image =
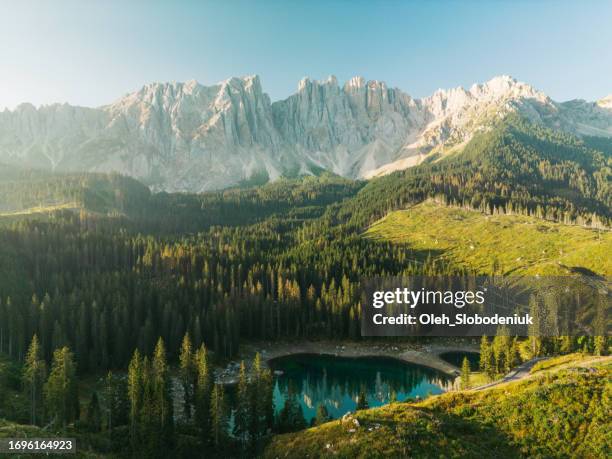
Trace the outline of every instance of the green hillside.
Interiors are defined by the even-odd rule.
[[[436,162],[424,164],[369,181],[356,197],[344,205],[339,214],[342,219],[362,228],[367,226],[391,211],[401,209],[434,198],[451,205],[475,209],[488,214],[503,213],[520,214],[569,223],[587,224],[596,227],[610,226],[612,199],[612,159],[610,155],[612,140],[596,138],[580,138],[532,124],[517,116],[510,116],[491,129],[477,134],[461,150]]]
[[[521,457],[609,457],[612,450],[612,425],[609,414],[611,392],[612,362],[610,358],[577,357],[572,361],[534,372],[532,376],[521,381],[504,384],[487,390],[451,392],[419,403],[394,403],[381,408],[359,411],[348,422],[334,421],[304,431],[275,437],[262,455],[267,458],[337,457],[342,458],[411,457],[417,458],[426,457],[508,458]]]
[[[573,268],[585,268],[601,275],[612,275],[612,232],[565,225],[523,215],[486,215],[477,211],[443,206],[432,201],[428,201],[414,206],[407,210],[393,212],[371,226],[366,234],[370,237],[406,244],[413,249],[440,257],[461,266],[467,267],[482,273],[492,272],[494,263],[499,266],[498,271],[505,274],[567,274]]]
[[[24,169],[0,164],[0,217],[26,215],[52,212],[58,210],[84,208],[92,212],[115,215],[122,214],[141,213],[143,204],[150,198],[150,192],[146,186],[134,179],[116,174],[72,173],[55,173],[33,169]]]

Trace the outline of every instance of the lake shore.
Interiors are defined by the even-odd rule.
[[[446,352],[479,352],[478,346],[464,340],[432,342],[428,344],[339,341],[322,341],[274,342],[256,342],[245,344],[242,348],[239,359],[235,359],[224,368],[217,371],[216,377],[217,381],[226,384],[236,384],[240,360],[252,361],[256,353],[260,354],[263,362],[267,365],[271,360],[281,357],[298,354],[328,355],[351,358],[368,357],[377,357],[394,358],[407,363],[416,364],[432,368],[452,376],[458,376],[460,369],[440,358],[440,355]]]

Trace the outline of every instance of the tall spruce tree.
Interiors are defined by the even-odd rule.
[[[461,387],[462,389],[466,389],[470,387],[470,378],[471,372],[470,365],[469,361],[467,357],[464,357],[462,364],[461,371]]]
[[[110,431],[115,427],[128,424],[129,422],[130,403],[127,394],[127,383],[125,379],[114,375],[110,370],[106,376],[104,396],[106,404],[105,409],[105,414],[104,427]]]
[[[28,396],[28,400],[30,405],[30,423],[35,425],[41,418],[41,413],[43,406],[43,387],[46,376],[46,364],[42,357],[40,345],[36,333],[32,338],[31,343],[26,356],[23,372],[23,376],[24,388]]]
[[[194,359],[194,364],[196,375],[195,400],[195,415],[196,425],[201,429],[203,442],[204,440],[205,444],[210,436],[211,429],[210,424],[210,406],[213,378],[209,365],[207,351],[206,347],[202,344],[195,354]]]
[[[313,417],[313,425],[317,426],[325,423],[329,421],[330,417],[327,409],[323,403],[322,403],[317,406],[316,415],[314,419]]]
[[[495,375],[495,371],[493,359],[493,355],[491,347],[489,340],[487,336],[483,335],[481,339],[480,348],[480,362],[479,366],[481,372],[485,373],[485,374],[489,380],[493,379]]]
[[[188,332],[183,336],[179,358],[180,366],[180,375],[183,392],[183,400],[184,412],[186,419],[191,419],[194,400],[195,372],[195,361],[192,347],[192,343]]]
[[[76,377],[76,365],[72,353],[67,346],[54,351],[52,365],[48,380],[44,385],[45,403],[48,415],[54,423],[64,426],[78,418],[79,412],[78,387]]]
[[[154,407],[151,411],[155,413],[157,417],[157,423],[160,430],[159,434],[161,435],[166,447],[171,444],[173,435],[173,416],[172,391],[166,354],[165,346],[162,338],[160,337],[157,342],[154,352],[151,367],[153,383],[153,399]]]
[[[277,430],[281,433],[291,432],[300,430],[306,427],[306,421],[304,417],[303,412],[297,398],[297,395],[294,386],[290,383],[288,387],[286,398],[283,407],[280,412],[278,418],[278,425]]]
[[[240,367],[237,391],[236,396],[236,409],[234,419],[234,434],[240,443],[244,452],[249,442],[252,431],[252,426],[251,419],[257,415],[254,411],[251,401],[251,390],[246,372],[244,361],[242,361]]]
[[[143,362],[137,348],[134,352],[128,368],[127,383],[127,390],[130,407],[129,411],[130,429],[130,437],[134,446],[137,443],[137,439],[140,426],[140,416],[142,407],[143,387]]]
[[[211,392],[210,411],[210,415],[211,437],[213,444],[217,450],[223,450],[226,443],[229,417],[228,416],[223,385],[219,384],[215,384]]]
[[[86,411],[86,415],[85,422],[88,428],[94,432],[99,432],[101,428],[102,424],[102,414],[98,396],[96,391],[94,391],[91,396],[90,401],[87,406]]]
[[[271,371],[267,368],[263,368],[260,354],[256,353],[253,363],[251,397],[251,409],[252,413],[251,420],[252,425],[251,430],[253,449],[258,448],[260,439],[264,437],[273,426],[274,422],[273,383],[273,379]]]

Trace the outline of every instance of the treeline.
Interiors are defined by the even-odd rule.
[[[587,336],[554,336],[550,337],[536,336],[531,336],[526,339],[521,339],[509,335],[506,329],[501,327],[495,337],[491,340],[486,336],[482,337],[480,345],[480,357],[479,368],[491,381],[508,373],[519,365],[526,359],[522,357],[527,355],[528,359],[547,356],[564,355],[579,352],[600,356],[609,354],[610,339],[605,335]],[[470,373],[463,370],[462,373]]]
[[[137,231],[149,233],[176,233],[197,232],[214,225],[234,226],[251,224],[262,221],[274,215],[280,215],[293,219],[315,218],[322,214],[326,206],[352,196],[362,187],[364,183],[342,178],[330,173],[324,173],[318,177],[311,176],[294,179],[282,179],[259,187],[230,189],[221,191],[198,193],[151,193],[146,186],[134,179],[114,173],[107,174],[93,173],[55,173],[30,169],[23,169],[0,165],[0,212],[11,212],[36,208],[51,208],[62,205],[70,205],[88,212],[121,219],[121,224]]]
[[[91,211],[112,215],[130,214],[144,216],[142,205],[150,200],[151,194],[148,188],[134,179],[117,174],[69,173],[55,173],[33,169],[24,169],[0,165],[0,212],[7,212],[23,210],[38,207],[51,207],[64,204],[73,204],[76,208],[82,207]]]

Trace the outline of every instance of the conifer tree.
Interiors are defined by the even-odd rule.
[[[157,342],[152,361],[151,368],[153,383],[153,398],[154,408],[151,410],[157,414],[157,423],[164,441],[166,442],[166,447],[171,442],[173,433],[173,417],[172,392],[168,369],[165,346],[162,338],[160,337]]]
[[[211,393],[210,410],[210,414],[211,436],[213,444],[218,450],[224,448],[228,427],[228,417],[223,386],[220,384],[215,384]]]
[[[573,350],[574,343],[573,341],[573,337],[568,335],[564,335],[559,338],[560,340],[559,349],[561,354],[568,354],[572,352]]]
[[[258,398],[263,406],[259,411],[263,414],[263,421],[260,434],[263,436],[268,432],[268,430],[273,428],[274,424],[274,381],[272,373],[270,369],[264,369],[262,372],[260,386],[260,390]]]
[[[24,388],[26,391],[30,405],[30,423],[35,425],[40,419],[39,413],[42,409],[43,391],[43,386],[46,376],[46,364],[42,357],[42,354],[38,340],[37,335],[34,334],[28,351],[25,359],[23,376],[24,384]]]
[[[510,368],[514,368],[521,364],[521,358],[519,340],[516,336],[512,339],[512,343],[511,345],[509,358]]]
[[[49,377],[44,387],[45,403],[49,417],[56,423],[65,426],[76,419],[79,415],[78,400],[78,390],[76,378],[76,366],[72,353],[67,346],[54,351],[52,365]]]
[[[249,441],[250,433],[251,428],[252,428],[251,417],[256,417],[257,415],[251,402],[251,394],[246,372],[244,361],[242,361],[240,367],[236,399],[236,406],[234,426],[234,434],[240,443],[243,450],[245,450]]]
[[[278,418],[278,431],[281,433],[291,432],[300,430],[306,427],[306,422],[300,405],[299,404],[295,390],[291,382],[288,387],[286,398],[283,407],[280,412]]]
[[[487,336],[483,335],[481,339],[480,350],[480,370],[486,374],[489,380],[493,379],[495,375],[495,370],[493,362],[493,355],[491,347]]]
[[[464,357],[462,364],[461,371],[461,389],[466,389],[470,387],[470,378],[471,372],[470,365],[469,361],[467,357]]]
[[[594,355],[601,356],[607,354],[608,348],[608,339],[606,335],[607,326],[606,315],[607,305],[603,295],[599,295],[597,301],[594,322],[594,329],[595,335],[593,339],[593,349]]]
[[[127,385],[125,379],[116,377],[110,370],[106,376],[105,387],[105,402],[106,400],[104,427],[110,431],[115,427],[128,424],[129,422],[129,413],[130,409],[127,394]]]
[[[269,428],[273,426],[274,417],[272,375],[269,369],[263,369],[260,354],[257,352],[253,362],[252,370],[251,389],[251,426],[250,430],[253,443],[257,443],[261,438],[265,436]]]
[[[317,406],[316,416],[313,420],[313,424],[316,425],[314,426],[323,424],[329,421],[330,417],[327,409],[323,403],[322,403]]]
[[[192,413],[192,409],[194,394],[195,369],[194,367],[195,361],[192,348],[192,345],[189,333],[186,333],[183,339],[179,358],[180,366],[180,375],[182,384],[183,392],[184,413],[186,418],[190,420]]]
[[[598,335],[594,337],[594,355],[599,356],[606,355],[607,351],[607,340],[606,336]]]
[[[542,328],[541,307],[537,298],[533,295],[532,295],[529,302],[530,308],[530,314],[532,318],[532,323],[529,327],[529,337],[531,346],[531,356],[532,358],[540,356],[542,353],[542,340],[541,336]]]
[[[138,349],[136,349],[129,364],[127,377],[128,383],[128,397],[130,405],[129,415],[130,421],[130,435],[133,442],[136,442],[140,423],[140,415],[142,407],[143,385],[143,362],[140,356]]]
[[[358,399],[356,409],[359,410],[364,410],[369,408],[369,404],[368,404],[366,391],[364,386],[362,386],[358,396]]]
[[[95,432],[99,432],[102,424],[102,415],[98,397],[97,392],[93,391],[91,397],[91,398],[86,410],[86,417],[85,421],[88,428]]]
[[[208,438],[210,431],[210,405],[213,379],[211,371],[209,367],[207,352],[206,348],[203,343],[194,355],[194,364],[196,375],[195,402],[195,418],[197,426],[202,429],[204,441]]]

